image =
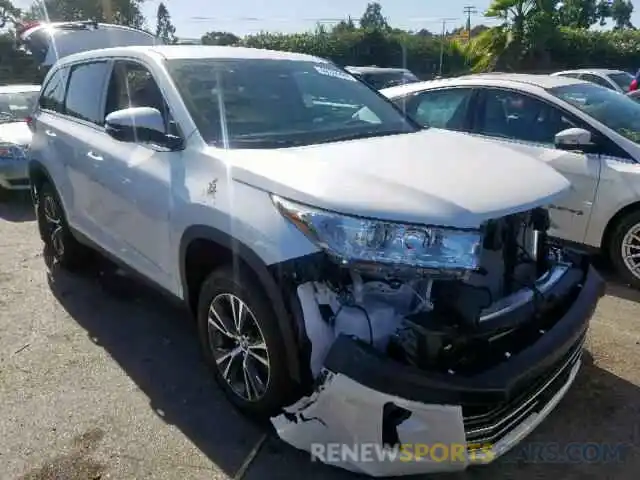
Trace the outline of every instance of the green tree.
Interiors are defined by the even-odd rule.
[[[634,28],[631,21],[631,18],[634,8],[633,4],[631,0],[612,0],[610,7],[610,16],[614,23],[614,29],[619,30],[631,28]]]
[[[202,36],[201,40],[204,45],[220,45],[222,46],[235,45],[239,43],[241,39],[233,33],[229,32],[215,31],[210,32]]]
[[[559,21],[562,26],[573,28],[581,28],[585,29],[589,28],[597,23],[604,24],[609,13],[608,8],[608,0],[563,0],[558,9]]]
[[[157,12],[156,36],[161,39],[167,44],[174,44],[177,42],[177,38],[175,34],[177,28],[172,24],[170,15],[167,8],[163,2],[158,5]]]
[[[385,30],[389,30],[389,25],[386,18],[382,14],[382,8],[379,2],[368,3],[365,11],[360,20],[360,27],[367,30],[377,30],[381,31]]]
[[[37,0],[24,17],[31,19],[54,21],[66,21],[93,20],[103,22],[109,22],[138,28],[142,28],[146,22],[140,8],[145,0],[111,0],[107,1],[101,0]],[[111,11],[105,10],[108,5]]]
[[[4,28],[9,22],[14,24],[21,17],[21,11],[18,7],[17,9],[10,0],[0,0],[0,28]]]

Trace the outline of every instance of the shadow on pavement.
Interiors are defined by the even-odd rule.
[[[597,256],[592,259],[593,264],[606,281],[606,294],[617,297],[622,299],[640,303],[640,291],[621,281],[619,277],[613,269],[609,261],[600,256]]]
[[[128,278],[97,268],[80,275],[73,275],[53,267],[48,279],[52,292],[69,314],[87,333],[94,343],[105,349],[108,353],[147,396],[153,411],[166,422],[176,427],[214,463],[232,478],[264,432],[259,426],[251,423],[231,407],[215,384],[200,356],[195,325],[184,311],[174,306],[163,297]]]
[[[179,428],[210,460],[231,477],[235,476],[246,457],[266,429],[251,423],[232,408],[215,385],[200,357],[195,327],[182,310],[175,308],[165,299],[129,278],[110,274],[99,275],[98,268],[80,276],[71,275],[54,268],[49,278],[51,290],[70,315],[83,327],[94,342],[104,348],[148,397],[152,408],[166,422]],[[504,457],[487,466],[471,469],[464,473],[435,475],[428,478],[494,480],[498,478],[523,480],[545,478],[592,480],[608,478],[635,479],[640,468],[640,388],[599,367],[587,350],[583,359],[583,366],[573,386],[557,408],[525,441]],[[245,474],[244,479],[340,479],[369,478],[311,461],[308,453],[298,451],[271,435]],[[574,444],[571,458],[566,458],[566,447]]]
[[[28,191],[20,191],[18,192],[9,192],[6,198],[0,198],[0,218],[10,222],[26,222],[35,220],[35,215],[30,195]]]

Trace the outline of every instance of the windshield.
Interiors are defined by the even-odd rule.
[[[25,121],[33,110],[38,97],[38,92],[28,91],[29,92],[0,93],[0,124],[15,122]]]
[[[634,79],[634,76],[627,72],[619,72],[621,73],[610,74],[609,77],[616,85],[624,91],[628,91],[631,83]]]
[[[180,59],[167,61],[169,71],[203,138],[210,144],[230,148],[279,148],[412,132],[419,128],[388,101],[374,92],[349,74],[328,63],[271,59]]]
[[[550,89],[550,93],[572,105],[633,142],[640,143],[640,104],[627,96],[599,86],[585,83],[586,84],[577,84]]]

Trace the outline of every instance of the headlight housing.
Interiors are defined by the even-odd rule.
[[[6,142],[0,142],[0,161],[5,160],[17,160],[26,158],[26,148],[12,143]]]
[[[465,230],[431,226],[406,224],[347,216],[307,206],[273,195],[272,200],[281,213],[288,219],[312,241],[342,265],[364,270],[368,273],[389,276],[443,275],[459,277],[479,268],[479,255],[481,250],[482,234],[481,230]]]

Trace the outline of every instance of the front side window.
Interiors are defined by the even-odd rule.
[[[472,89],[464,88],[458,88],[454,89],[446,89],[424,92],[419,94],[415,99],[415,109],[413,116],[421,125],[436,128],[461,131],[465,129],[465,122],[469,104],[472,94]]]
[[[103,119],[101,114],[102,108],[101,102],[103,89],[108,75],[109,69],[107,62],[92,62],[73,66],[70,71],[70,76],[68,84],[67,93],[65,104],[65,113],[82,120],[101,125],[103,124]]]
[[[494,89],[486,89],[484,106],[479,115],[477,130],[484,135],[536,143],[553,144],[557,133],[563,130],[575,127],[574,123],[566,117],[562,111],[546,103],[532,97],[517,92]]]
[[[550,89],[549,92],[557,97],[582,111],[604,125],[630,140],[640,144],[640,104],[627,96],[609,90],[605,90],[589,84],[579,84]]]
[[[581,79],[601,86],[609,89],[613,89],[614,87],[605,79],[596,75],[585,73],[581,74]]]
[[[208,59],[167,60],[169,72],[203,138],[212,145],[234,148],[274,148],[322,143],[352,139],[413,132],[419,129],[390,103],[348,74],[328,63],[271,59]]]
[[[32,112],[35,106],[38,95],[38,91],[26,91],[24,92],[0,93],[0,124],[14,122],[25,121]]]
[[[39,105],[41,109],[57,112],[63,112],[66,82],[66,69],[59,69],[55,72],[54,72],[42,91],[39,101]]]

